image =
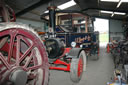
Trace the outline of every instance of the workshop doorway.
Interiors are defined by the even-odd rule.
[[[94,22],[94,29],[95,31],[99,31],[99,35],[100,45],[106,46],[106,45],[109,41],[109,20],[108,19],[104,19],[96,18]]]

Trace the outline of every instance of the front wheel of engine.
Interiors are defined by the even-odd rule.
[[[84,70],[85,72],[86,66],[86,59],[85,52],[83,51],[81,51],[78,56],[78,58],[72,58],[70,70],[70,76],[71,80],[75,83],[77,83],[81,80],[83,72]]]

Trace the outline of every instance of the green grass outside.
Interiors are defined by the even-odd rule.
[[[100,38],[100,42],[108,42],[109,38],[109,37],[108,33],[100,33],[99,40]]]

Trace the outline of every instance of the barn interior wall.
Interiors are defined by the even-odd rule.
[[[124,31],[122,27],[122,21],[116,20],[109,20],[109,41],[114,40],[119,40],[124,38],[123,33]]]
[[[19,18],[18,17],[16,21],[21,23],[26,24],[33,28],[34,28],[35,31],[39,31],[44,32],[44,22],[37,21],[25,19]]]

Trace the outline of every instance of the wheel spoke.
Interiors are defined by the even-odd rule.
[[[33,66],[26,69],[27,71],[32,70],[36,70],[44,66],[40,65],[35,65],[37,66]]]
[[[30,52],[34,47],[34,44],[32,44],[27,50],[21,57],[19,62],[23,62],[22,61]]]
[[[0,58],[1,60],[7,68],[8,69],[12,68],[11,67],[2,54],[0,52]]]
[[[34,51],[33,50],[30,56],[27,60],[24,66],[25,69],[27,66],[28,66],[34,55]]]
[[[11,36],[9,48],[8,59],[9,64],[12,56],[14,44],[15,36],[16,38],[16,32],[15,34],[11,34]]]
[[[19,66],[19,62],[20,54],[20,38],[21,40],[20,36],[17,36],[17,40],[16,53],[16,66]]]

